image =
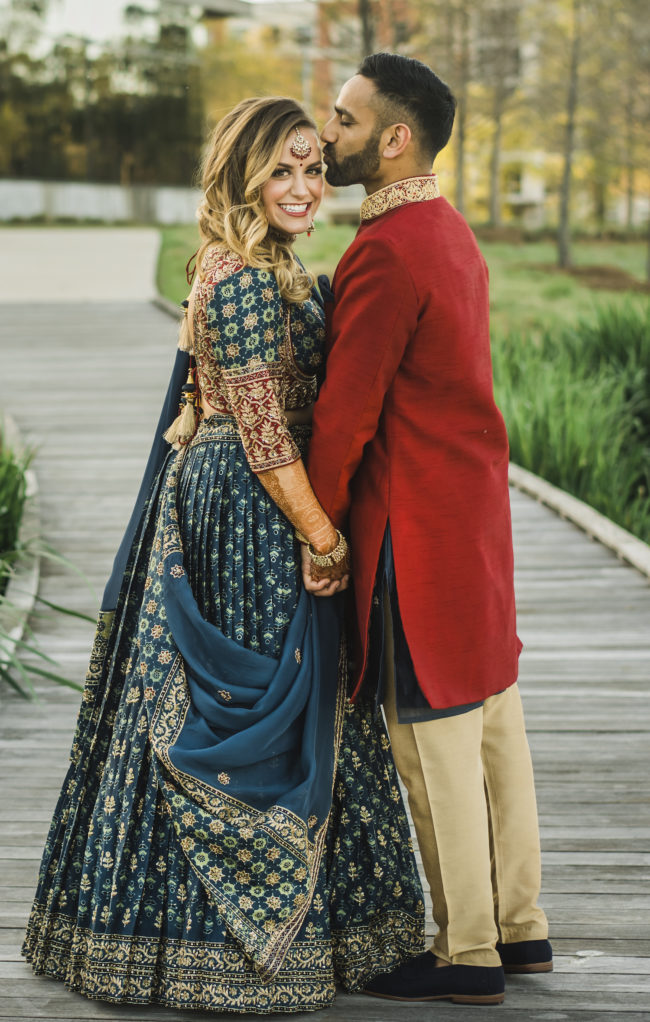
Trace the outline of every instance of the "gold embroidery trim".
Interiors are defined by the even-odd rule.
[[[243,1012],[264,1011],[305,1011],[319,1005],[326,1007],[334,997],[331,954],[333,949],[347,990],[360,990],[371,975],[388,971],[424,949],[422,915],[410,915],[400,910],[377,914],[369,925],[331,930],[331,939],[313,938],[294,941],[286,956],[283,971],[274,984],[261,984],[241,950],[227,941],[107,933],[96,933],[80,925],[76,918],[35,903],[29,920],[23,952],[35,973],[49,976],[94,999],[142,1005],[154,1001],[170,1007]]]
[[[360,214],[362,221],[369,220],[379,216],[392,209],[410,203],[426,201],[440,197],[437,175],[433,174],[419,177],[408,178],[391,184],[366,197],[361,206]]]

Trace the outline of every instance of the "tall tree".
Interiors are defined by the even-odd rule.
[[[461,2],[453,12],[454,19],[457,25],[457,54],[456,61],[457,91],[456,96],[458,105],[457,110],[456,146],[457,153],[456,168],[456,206],[461,213],[465,213],[465,168],[469,89],[471,72],[470,29],[470,18],[469,7],[467,3]]]
[[[454,133],[452,139],[455,155],[455,205],[462,213],[465,209],[466,199],[466,165],[470,91],[475,68],[473,38],[473,27],[476,21],[474,4],[469,0],[421,0],[421,20],[420,29],[414,40],[416,50],[421,51],[421,55],[448,83],[454,93],[457,103]]]
[[[650,151],[648,140],[647,125],[650,118],[650,25],[644,0],[622,0],[615,24],[620,45],[618,65],[621,71],[624,154],[623,160],[626,180],[625,198],[626,224],[628,231],[632,231],[635,223],[635,213],[637,181],[646,173],[646,185]]]
[[[582,41],[582,0],[571,0],[570,19],[570,56],[568,73],[566,103],[566,124],[563,154],[563,169],[560,193],[559,217],[557,241],[558,249],[558,263],[561,268],[568,268],[571,264],[571,241],[570,228],[571,194],[574,155],[576,142],[576,117],[578,105],[580,56]]]
[[[492,0],[481,8],[477,29],[477,67],[476,76],[479,82],[486,87],[489,94],[489,111],[492,123],[492,133],[489,166],[489,221],[494,227],[501,224],[501,157],[503,134],[503,123],[509,101],[516,89],[520,75],[520,59],[519,5],[510,0]]]
[[[361,30],[361,58],[374,52],[375,46],[375,19],[374,4],[373,0],[357,0],[358,15],[360,20]]]

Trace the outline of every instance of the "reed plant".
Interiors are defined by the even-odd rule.
[[[18,456],[7,444],[4,437],[4,432],[0,429],[0,595],[4,593],[10,572],[10,562],[17,545],[26,497],[26,471],[30,455]]]
[[[650,343],[646,314],[636,306],[601,310],[593,320],[546,331],[533,341],[516,332],[494,339],[493,352],[496,397],[505,417],[510,438],[512,460],[580,498],[644,540],[650,541]]]
[[[0,594],[5,592],[9,571],[7,562],[17,543],[20,526],[27,496],[27,488],[26,473],[30,456],[17,456],[5,442],[4,433],[0,429]]]
[[[26,622],[19,639],[13,633],[24,613],[17,604],[22,594],[16,591],[20,582],[14,582],[13,588],[9,588],[9,580],[19,578],[19,569],[23,563],[36,557],[68,564],[65,560],[42,541],[33,539],[26,541],[21,536],[21,525],[27,499],[26,472],[33,453],[17,454],[7,443],[0,429],[0,682],[27,699],[35,697],[34,678],[45,679],[80,691],[83,687],[60,674],[55,660],[40,649],[32,629]],[[94,620],[86,615],[52,603],[36,595],[36,603],[56,612],[81,618],[88,621]]]

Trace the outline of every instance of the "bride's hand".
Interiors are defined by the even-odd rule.
[[[312,564],[307,545],[302,544],[301,549],[302,571],[303,583],[306,590],[316,596],[331,596],[348,588],[350,576],[347,572],[342,578],[333,580],[326,578],[315,581],[311,574]]]

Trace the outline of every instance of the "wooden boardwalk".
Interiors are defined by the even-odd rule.
[[[650,813],[648,790],[650,771],[650,587],[648,580],[531,499],[513,491],[520,633],[525,643],[521,681],[537,777],[544,855],[543,903],[549,915],[557,970],[548,976],[509,978],[505,1003],[498,1008],[466,1009],[445,1004],[404,1005],[342,995],[327,1012],[293,1017],[345,1020],[462,1020],[485,1013],[514,1020],[650,1020]],[[167,316],[148,304],[30,305],[3,305],[0,399],[37,447],[41,515],[46,539],[86,575],[87,582],[58,562],[44,562],[40,592],[44,597],[94,614],[139,482],[173,354],[175,326]],[[0,694],[0,1019],[196,1019],[195,1013],[113,1006],[87,1000],[46,979],[33,976],[18,954],[45,835],[63,774],[78,701],[76,694],[43,684],[38,705]],[[41,644],[71,678],[83,679],[92,636],[92,626],[46,613],[32,621]]]

